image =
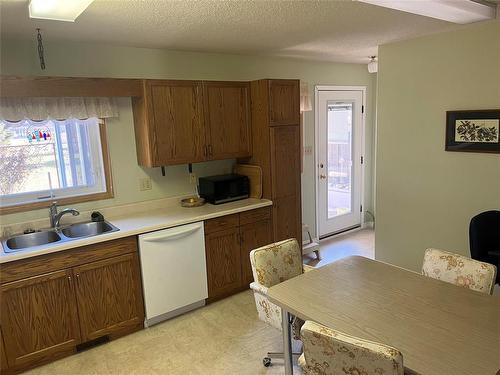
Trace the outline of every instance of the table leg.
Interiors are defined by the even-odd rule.
[[[283,344],[284,361],[285,371],[285,375],[293,375],[293,367],[292,350],[291,331],[290,320],[290,316],[289,312],[282,308],[282,322]]]

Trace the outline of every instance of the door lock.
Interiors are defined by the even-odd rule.
[[[319,179],[325,179],[328,177],[326,175],[322,174],[321,173],[319,177],[321,178]]]

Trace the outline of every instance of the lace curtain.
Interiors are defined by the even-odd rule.
[[[110,97],[11,97],[0,98],[0,119],[15,122],[25,119],[29,119],[37,121],[45,120],[49,118],[54,119],[61,120],[73,118],[80,119],[85,119],[93,117],[101,118],[118,117],[119,115],[118,108],[115,99]]]

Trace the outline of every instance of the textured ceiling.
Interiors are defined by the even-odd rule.
[[[442,21],[352,1],[282,1],[278,0],[260,1],[245,0],[219,1],[155,1],[95,0],[74,23],[28,19],[28,1],[1,1],[1,37],[33,38],[36,27],[42,28],[45,41],[56,40],[95,42],[140,47],[291,57],[319,60],[362,63],[368,62],[368,56],[377,54],[377,46],[389,42],[452,29],[459,26]]]

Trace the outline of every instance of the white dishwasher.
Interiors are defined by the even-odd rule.
[[[149,326],[204,305],[208,294],[205,254],[203,221],[191,224],[184,225],[145,234],[139,236],[139,247],[146,315],[145,325]]]

